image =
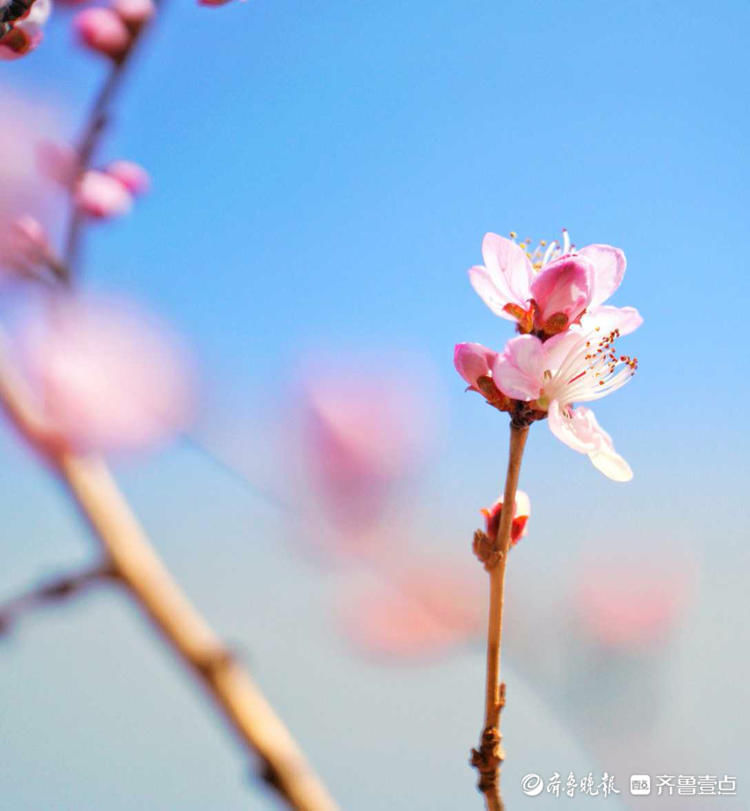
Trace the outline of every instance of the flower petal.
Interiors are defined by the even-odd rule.
[[[456,369],[461,376],[471,387],[475,387],[479,377],[490,375],[492,363],[497,355],[494,351],[478,343],[460,343],[455,346],[454,353],[454,364]]]
[[[624,276],[626,268],[626,259],[623,251],[610,245],[602,244],[593,244],[584,247],[578,251],[578,255],[586,257],[594,267],[592,288],[591,307],[596,307],[611,296],[620,285]]]
[[[593,266],[587,259],[576,256],[565,256],[547,265],[536,277],[531,285],[531,293],[536,303],[542,324],[554,316],[561,313],[567,317],[569,323],[575,321],[590,304],[592,287]]]
[[[576,348],[582,348],[585,344],[585,337],[578,330],[569,330],[556,334],[543,343],[545,359],[544,369],[554,373],[559,370],[571,351]]]
[[[562,442],[577,452],[588,454],[598,449],[598,445],[592,439],[590,432],[586,430],[585,420],[580,420],[580,414],[589,410],[581,407],[569,414],[558,400],[554,400],[549,404],[548,415],[548,422],[551,432]],[[579,418],[575,419],[577,413]]]
[[[511,240],[494,233],[490,232],[485,235],[482,245],[482,253],[486,268],[493,279],[499,275],[513,302],[525,307],[530,295],[530,286],[534,276],[533,268],[531,262],[526,253],[518,244]]]
[[[621,337],[633,332],[643,323],[643,319],[637,310],[632,307],[616,307],[608,305],[603,305],[591,310],[584,316],[581,323],[582,331],[587,333],[596,330],[600,331],[603,335],[609,334],[616,329]]]
[[[514,518],[523,516],[528,517],[530,514],[530,500],[528,494],[524,491],[519,489],[516,493]]]
[[[610,479],[622,482],[632,480],[633,474],[627,462],[616,452],[610,435],[599,425],[593,412],[582,405],[568,414],[558,401],[553,401],[549,406],[548,419],[550,429],[555,436],[574,450],[586,454],[597,469]]]
[[[515,317],[505,310],[505,305],[512,302],[509,291],[504,286],[502,289],[498,287],[486,268],[482,266],[474,266],[468,270],[470,282],[475,291],[493,313],[505,319],[515,321]]]
[[[594,466],[607,477],[614,481],[623,482],[629,481],[633,478],[633,474],[632,470],[624,458],[615,452],[614,448],[592,452],[588,454],[589,458]]]
[[[506,396],[526,401],[534,400],[540,396],[543,382],[545,363],[543,344],[538,337],[530,335],[522,335],[508,341],[503,353],[497,356],[493,365],[493,378],[497,386]]]

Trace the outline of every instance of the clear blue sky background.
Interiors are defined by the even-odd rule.
[[[250,433],[255,420],[265,420],[300,352],[318,346],[410,348],[425,358],[425,376],[437,369],[442,438],[420,490],[417,513],[434,528],[436,511],[445,536],[422,541],[456,555],[467,549],[477,507],[494,499],[502,473],[505,422],[463,390],[450,362],[454,342],[473,339],[499,347],[511,333],[471,292],[464,270],[479,260],[481,236],[488,229],[550,239],[565,225],[578,245],[607,241],[626,250],[629,271],[614,303],[638,306],[646,324],[622,346],[642,360],[635,381],[596,410],[637,475],[626,487],[605,480],[539,424],[531,439],[523,480],[535,504],[534,524],[518,569],[565,583],[581,549],[626,550],[647,570],[653,556],[695,561],[699,583],[683,637],[664,661],[667,706],[646,771],[740,772],[739,743],[749,730],[738,709],[746,705],[747,631],[747,361],[749,164],[747,87],[750,8],[746,2],[572,2],[256,0],[208,10],[184,0],[170,4],[135,66],[101,158],[132,157],[152,171],[154,190],[127,220],[91,230],[87,254],[89,279],[146,299],[190,335],[206,369],[205,437],[220,423],[224,443],[235,427],[249,453],[261,453]],[[451,809],[477,806],[462,758],[478,721],[481,650],[431,669],[392,671],[358,663],[326,628],[326,584],[282,547],[277,519],[204,461],[178,448],[123,471],[124,481],[164,553],[218,624],[252,650],[264,681],[349,809]],[[0,791],[13,809],[240,809],[251,805],[221,732],[116,599],[101,597],[40,621],[3,650]],[[48,480],[9,440],[0,505],[6,517],[2,587],[9,592],[47,568],[88,552],[85,538]],[[2,84],[58,100],[77,121],[103,75],[103,64],[72,47],[66,12],[59,13],[37,54],[2,66]],[[580,752],[577,729],[544,706],[564,698],[517,677],[525,710],[507,721],[522,750],[508,768],[513,777],[535,769],[616,768]],[[413,796],[413,774],[440,772],[433,798]],[[136,672],[124,674],[112,636],[127,640]],[[388,744],[389,723],[403,723],[404,707],[413,711],[413,725]],[[307,669],[316,702],[289,672],[295,663]],[[330,704],[330,736],[320,734],[320,706]],[[686,720],[702,719],[703,736]]]

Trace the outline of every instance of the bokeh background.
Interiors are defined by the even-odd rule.
[[[118,476],[163,556],[199,606],[243,656],[344,807],[360,811],[479,808],[466,755],[479,730],[484,672],[481,630],[408,655],[378,648],[356,631],[369,621],[358,602],[384,581],[371,559],[317,553],[329,529],[305,516],[317,490],[304,480],[304,451],[293,415],[322,356],[356,386],[393,367],[419,394],[410,429],[425,440],[368,540],[395,569],[419,559],[469,573],[472,588],[441,591],[451,607],[484,606],[485,584],[470,554],[471,534],[501,487],[507,440],[506,420],[464,389],[450,362],[454,342],[474,339],[499,348],[511,333],[474,295],[465,276],[486,230],[550,239],[565,225],[578,245],[606,241],[626,249],[629,270],[614,303],[638,306],[646,324],[622,344],[642,362],[633,383],[597,406],[597,414],[636,473],[629,485],[610,483],[539,424],[532,429],[521,481],[533,504],[528,537],[513,551],[508,614],[505,794],[511,808],[604,802],[603,798],[526,799],[518,787],[525,773],[615,774],[621,794],[609,807],[666,807],[668,798],[628,798],[630,773],[737,776],[737,797],[674,797],[682,809],[747,808],[748,683],[747,352],[748,269],[747,46],[750,7],[744,2],[522,2],[253,0],[216,9],[172,2],[139,55],[101,158],[135,158],[151,171],[155,187],[129,218],[90,230],[85,264],[90,285],[142,298],[189,336],[203,371],[203,401],[193,436],[153,455],[119,464]],[[21,811],[275,808],[204,698],[120,595],[102,589],[64,607],[31,616],[0,644],[0,807]],[[94,545],[46,471],[4,430],[0,487],[3,540],[0,594],[10,595],[39,577],[90,559]],[[71,43],[68,13],[59,11],[36,54],[2,67],[2,89],[55,106],[72,137],[105,67]]]

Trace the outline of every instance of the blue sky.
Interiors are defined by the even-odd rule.
[[[193,342],[205,368],[208,392],[201,431],[219,446],[235,425],[253,452],[260,452],[252,427],[267,420],[298,358],[313,347],[408,350],[425,359],[424,375],[436,376],[442,434],[415,510],[427,522],[439,508],[446,527],[441,550],[466,548],[478,506],[493,499],[500,484],[506,438],[504,420],[463,390],[450,362],[454,342],[473,339],[499,348],[511,332],[471,291],[464,270],[480,260],[481,237],[488,229],[550,239],[565,225],[577,243],[608,242],[626,250],[629,270],[614,303],[638,306],[646,324],[621,345],[642,362],[633,383],[596,409],[637,476],[631,485],[619,486],[600,478],[584,459],[556,443],[543,424],[534,427],[522,480],[535,505],[533,535],[523,560],[528,572],[569,565],[581,548],[633,548],[645,567],[654,552],[698,560],[701,585],[693,619],[700,631],[671,676],[671,692],[682,697],[665,723],[664,742],[681,739],[678,717],[696,710],[686,685],[693,679],[717,702],[713,730],[747,697],[731,671],[748,665],[743,656],[747,522],[746,329],[750,270],[746,251],[750,182],[747,148],[748,3],[635,0],[628,3],[423,0],[374,2],[250,0],[213,10],[173,1],[142,50],[100,158],[135,158],[151,171],[155,189],[126,220],[89,231],[86,274],[93,285],[132,292],[177,323]],[[247,567],[287,574],[304,593],[310,573],[267,542],[250,552],[241,527],[259,522],[274,537],[279,527],[214,470],[179,447],[123,472],[144,519],[165,532],[164,552],[184,564],[182,574],[217,617],[231,626],[246,598],[229,562],[238,553]],[[14,514],[7,541],[7,590],[86,547],[74,522],[60,534],[55,521],[67,514],[44,475],[7,440],[8,459],[0,508]],[[44,45],[28,59],[2,65],[2,85],[56,100],[75,123],[103,75],[103,64],[72,47],[66,11],[50,24]],[[22,654],[5,653],[4,676],[13,687],[7,734],[29,748],[13,762],[15,807],[49,808],[43,787],[21,788],[36,773],[29,763],[46,719],[28,709],[13,663],[43,690],[41,645],[49,644],[72,685],[79,676],[65,668],[64,644],[41,622]],[[140,656],[151,656],[119,610],[109,605],[100,619],[72,610],[68,645],[82,657],[113,611]],[[342,670],[373,689],[380,679],[394,708],[401,699],[398,678],[354,664],[330,641],[319,684]],[[267,683],[288,685],[287,666],[294,656],[275,642],[272,624],[261,631],[236,627],[248,644],[268,654]],[[338,764],[333,746],[317,741],[314,713],[277,690],[330,773]],[[220,505],[193,520],[164,517],[159,511],[167,480],[176,512],[208,490]],[[173,808],[181,772],[171,761],[175,796],[145,767],[132,780],[143,791],[161,791],[154,808]],[[101,808],[96,780],[66,783],[63,808]],[[188,755],[224,770],[222,778],[194,777],[195,785],[224,785],[226,742],[215,730],[209,748]],[[444,688],[453,677],[481,681],[481,656],[476,652],[434,676]],[[341,777],[337,788],[359,809],[387,807],[373,782],[370,805]],[[459,766],[442,788],[453,799],[471,790]],[[206,570],[229,579],[224,603],[200,577]],[[224,551],[207,548],[200,529],[227,531]],[[74,762],[83,775],[100,739],[92,709],[90,752]],[[240,790],[225,796],[221,808],[246,807]],[[737,734],[719,749],[729,768]],[[326,639],[322,608],[311,637]],[[443,749],[428,763],[451,762]],[[539,709],[529,687],[530,716]],[[185,745],[165,735],[163,747]],[[148,701],[135,716],[149,717]]]

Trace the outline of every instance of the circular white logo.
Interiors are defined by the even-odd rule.
[[[541,776],[534,773],[526,774],[522,779],[521,784],[522,791],[528,796],[534,797],[542,793],[544,786],[544,782]]]

